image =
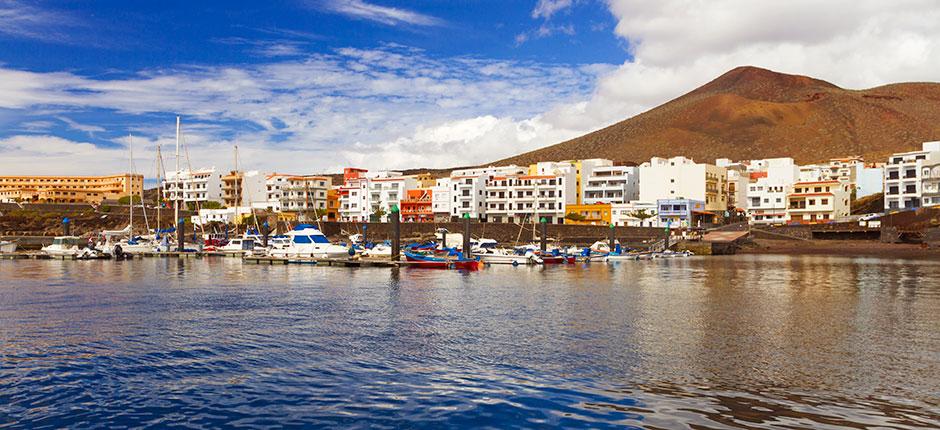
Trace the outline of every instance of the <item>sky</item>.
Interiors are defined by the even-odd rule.
[[[373,169],[438,168],[482,164],[566,140],[633,116],[687,92],[737,66],[751,65],[821,78],[847,88],[867,88],[899,81],[940,81],[940,2],[933,0],[792,0],[785,2],[756,2],[748,0],[400,0],[169,1],[135,2],[102,0],[40,1],[0,0],[0,174],[108,174],[126,171],[131,156],[134,170],[150,178],[157,175],[157,146],[161,147],[167,171],[174,165],[176,115],[182,116],[183,168],[233,169],[237,157],[240,169],[299,174],[338,172],[346,166]]]

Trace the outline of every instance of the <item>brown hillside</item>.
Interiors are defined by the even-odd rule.
[[[911,83],[895,84],[864,90],[846,90],[824,81],[802,76],[784,74],[754,67],[738,67],[691,92],[658,107],[608,127],[574,139],[500,161],[495,164],[526,164],[543,160],[558,160],[599,157],[640,163],[654,156],[663,157],[685,155],[704,163],[722,157],[738,160],[790,156],[800,163],[813,163],[840,156],[861,155],[868,160],[883,160],[890,153],[919,149],[921,142],[940,139],[940,83]]]

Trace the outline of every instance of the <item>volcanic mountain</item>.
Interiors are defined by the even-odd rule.
[[[908,83],[892,84],[864,90],[850,90],[810,77],[784,74],[755,67],[739,67],[688,93],[662,105],[623,121],[574,139],[499,161],[493,164],[527,164],[539,161],[556,161],[568,159],[603,158],[641,163],[655,156],[665,157],[684,155],[701,162],[713,163],[716,158],[739,160],[778,157],[792,157],[799,163],[813,163],[844,156],[861,155],[868,161],[883,161],[889,153],[918,150],[922,141],[940,140],[940,83]]]

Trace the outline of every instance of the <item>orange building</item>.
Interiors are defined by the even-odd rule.
[[[104,200],[115,200],[130,194],[142,195],[143,187],[143,175],[120,174],[107,176],[0,176],[0,202],[69,203],[100,203]]]
[[[401,200],[401,207],[400,209],[403,222],[434,222],[434,217],[432,203],[432,190],[427,188],[411,189],[406,191],[405,198]]]
[[[327,196],[326,221],[339,221],[340,193],[338,189],[329,189],[327,192]]]

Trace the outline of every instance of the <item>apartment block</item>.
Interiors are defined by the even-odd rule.
[[[661,224],[675,228],[680,228],[699,227],[711,222],[714,218],[714,214],[707,210],[707,205],[703,200],[684,199],[661,199],[657,200],[657,216]]]
[[[436,180],[435,185],[431,188],[432,194],[432,211],[434,215],[435,222],[448,222],[451,218],[451,180],[448,176],[447,178],[440,178]]]
[[[231,171],[228,175],[222,176],[222,202],[226,207],[247,206],[251,206],[255,203],[267,202],[266,179],[264,175],[257,171]]]
[[[793,158],[776,158],[772,159],[760,160],[759,169],[749,173],[750,182],[747,186],[746,201],[745,207],[750,224],[784,224],[787,220],[787,197],[792,190],[793,184],[799,182],[800,172],[800,167],[795,164]]]
[[[829,223],[849,215],[851,200],[851,184],[845,183],[834,180],[829,181],[799,182],[793,185],[793,190],[787,196],[787,219],[789,224],[808,224]]]
[[[565,209],[567,204],[573,204],[576,197],[576,185],[574,179],[574,172],[570,171],[570,175],[526,175],[494,176],[487,181],[486,188],[486,208],[489,220],[493,222],[526,223],[539,222],[543,217],[550,223],[564,224]]]
[[[667,159],[655,157],[648,162],[643,163],[639,168],[639,182],[640,186],[639,201],[650,201],[684,199],[695,201],[705,201],[705,210],[717,213],[726,211],[729,207],[729,202],[727,182],[727,169],[710,164],[696,163],[691,159],[679,156]]]
[[[610,160],[602,160],[603,163],[593,166],[584,176],[581,183],[581,203],[588,205],[603,203],[611,204],[628,202],[639,198],[639,167],[614,165]]]
[[[461,218],[466,214],[474,219],[485,220],[487,216],[487,184],[490,179],[497,176],[524,175],[528,169],[513,165],[508,166],[475,168],[455,170],[450,177],[450,207],[452,219]]]
[[[429,188],[406,189],[405,197],[401,200],[400,214],[402,222],[434,222],[433,201],[433,191]]]
[[[115,200],[128,195],[141,195],[143,187],[143,175],[126,174],[103,176],[27,176],[23,175],[7,176],[0,176],[0,202],[66,203],[81,203],[98,204],[105,200]]]
[[[922,150],[902,153],[897,153],[890,156],[884,168],[885,210],[911,209],[935,202],[933,195],[929,193],[926,197],[924,193],[925,179],[928,184],[932,185],[932,166],[940,161],[940,141],[935,142],[926,142],[922,144]],[[925,198],[929,198],[931,203],[924,202]]]
[[[315,175],[298,175],[274,173],[266,176],[265,188],[267,205],[272,210],[280,212],[296,212],[305,214],[310,211],[310,218],[315,219],[315,211],[328,210],[329,195],[332,185],[332,179],[328,177]],[[300,221],[309,221],[307,216],[301,216]]]
[[[222,175],[213,168],[202,168],[204,169],[169,172],[163,182],[164,199],[170,202],[195,203],[215,202],[222,203],[223,190]]]

